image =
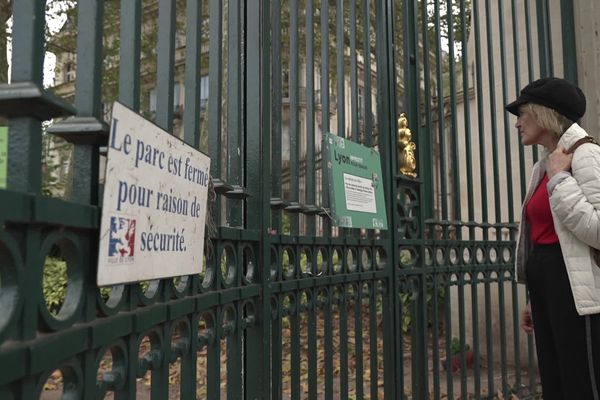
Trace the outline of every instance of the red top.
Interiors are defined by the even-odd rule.
[[[546,173],[529,201],[526,205],[526,215],[530,228],[532,244],[554,244],[559,242],[554,226],[550,206],[549,197],[547,189],[548,178]]]

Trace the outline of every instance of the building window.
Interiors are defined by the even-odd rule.
[[[360,120],[364,119],[365,112],[364,111],[364,97],[363,88],[359,87],[358,90],[358,106],[357,104],[358,110],[358,119]]]
[[[183,111],[183,104],[184,88],[182,84],[176,83],[173,89],[173,110],[176,115],[174,116],[182,116],[180,115]],[[157,110],[157,96],[156,89],[152,89],[148,95],[148,109],[153,118]]]
[[[209,76],[206,75],[201,77],[200,86],[200,103],[201,109],[205,109],[207,107],[209,95]]]
[[[76,75],[76,71],[75,64],[72,62],[68,62],[65,66],[64,78],[64,82],[66,83],[75,81]]]
[[[153,89],[149,92],[149,111],[153,118],[155,116],[157,108],[157,100],[156,91],[157,90]]]
[[[186,44],[186,34],[185,30],[179,29],[176,32],[175,40],[175,44],[176,48],[180,48],[185,46]]]
[[[182,111],[182,103],[181,99],[182,95],[182,85],[178,83],[177,82],[174,86],[173,105],[173,109],[176,117],[177,116],[181,116]]]
[[[290,96],[290,78],[289,69],[288,71],[287,69],[282,71],[282,97],[285,98],[289,98]]]

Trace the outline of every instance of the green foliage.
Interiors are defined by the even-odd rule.
[[[106,302],[110,297],[112,293],[112,287],[102,287],[99,289],[101,298]]]
[[[67,292],[68,277],[67,272],[67,262],[60,258],[47,257],[45,261],[43,273],[43,293],[47,307],[52,315],[57,315],[59,312],[65,300]]]
[[[290,235],[291,233],[291,227],[290,218],[289,214],[285,213],[282,213],[282,233],[286,235]]]
[[[451,347],[451,353],[454,355],[459,354],[463,352],[471,350],[470,349],[470,345],[466,344],[464,349],[461,348],[460,340],[458,338],[454,337],[452,338]]]
[[[431,326],[433,325],[434,306],[436,305],[435,298],[437,295],[437,304],[438,308],[444,304],[446,296],[445,295],[445,289],[442,287],[438,287],[436,292],[433,287],[427,288],[426,297],[426,303],[428,319],[428,325]],[[412,314],[411,310],[413,298],[412,293],[408,293],[400,293],[399,298],[400,296],[401,309],[403,310],[401,324],[401,328],[404,333],[410,332],[412,325]]]
[[[410,331],[412,320],[411,312],[410,311],[411,297],[410,293],[401,293],[400,295],[401,309],[403,310],[401,322],[401,328],[403,333],[407,333]]]
[[[412,258],[412,256],[409,250],[401,250],[400,253],[399,261],[402,266],[410,265]]]
[[[117,99],[118,90],[120,51],[120,30],[121,0],[105,0],[103,4],[104,10],[102,45],[102,104],[109,104]],[[157,72],[158,25],[156,22],[158,18],[157,0],[143,0],[142,5],[142,23],[140,47],[140,74],[142,90],[141,103],[141,113],[148,118],[152,118],[149,109],[149,90],[156,86]],[[48,50],[57,54],[76,54],[78,22],[78,9],[71,0],[52,0],[57,3],[69,3],[59,10],[62,15],[66,15],[67,21],[58,33],[54,33],[49,37]],[[176,0],[176,33],[178,37],[186,35],[186,0]],[[207,32],[203,32],[203,43],[208,43]],[[203,9],[203,13],[208,11],[208,4]]]

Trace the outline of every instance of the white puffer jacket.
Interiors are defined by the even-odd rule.
[[[571,166],[572,176],[564,174],[554,176],[548,184],[548,189],[554,225],[560,243],[578,314],[583,315],[600,313],[600,268],[594,261],[593,248],[600,249],[600,146],[593,144],[583,144],[574,153]],[[523,206],[520,228],[517,241],[516,264],[516,274],[519,282],[525,282],[525,267],[530,249],[530,234]],[[558,145],[568,150],[580,139],[587,135],[586,131],[577,124],[573,124],[561,137]],[[544,175],[546,156],[535,164],[524,203],[528,202]]]

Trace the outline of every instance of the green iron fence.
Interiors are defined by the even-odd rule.
[[[502,107],[524,83],[541,75],[556,74],[575,80],[572,2],[565,0],[438,1],[315,0],[75,1],[65,28],[55,37],[44,36],[45,0],[19,0],[12,3],[12,58],[10,83],[0,86],[0,113],[9,120],[8,186],[0,191],[0,395],[2,399],[69,398],[292,398],[398,398],[417,399],[510,397],[533,398],[537,389],[532,342],[518,331],[518,314],[525,292],[513,282],[512,261],[519,206],[536,149],[522,149]],[[208,243],[203,274],[97,289],[95,282],[104,147],[108,134],[107,105],[117,99],[211,156],[214,197]],[[329,131],[380,150],[390,231],[337,229],[330,225],[325,161],[321,155],[321,135]],[[42,164],[42,142],[58,136],[73,145],[67,166],[72,166],[71,190],[62,198],[42,195],[47,173]],[[54,88],[44,89],[44,53],[52,49],[62,67]],[[49,308],[48,279],[64,275],[64,294]],[[48,269],[57,263],[64,272]]]

